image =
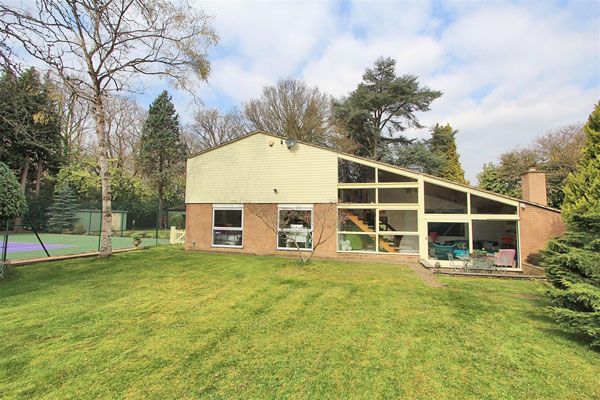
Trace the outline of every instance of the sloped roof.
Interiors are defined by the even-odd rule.
[[[439,181],[458,186],[471,190],[506,199],[546,209],[554,212],[561,213],[561,210],[550,206],[525,200],[518,198],[501,194],[466,184],[456,182],[443,178],[390,164],[343,152],[324,146],[306,142],[298,141],[298,143],[331,152],[351,158],[377,164],[400,171],[412,174],[423,176],[433,180]],[[286,138],[285,137],[260,130],[257,130],[244,135],[188,157],[188,159],[195,158],[204,154],[247,138],[254,135],[260,134],[282,140]]]

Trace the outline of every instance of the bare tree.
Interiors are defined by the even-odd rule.
[[[197,111],[194,117],[194,121],[190,127],[190,132],[197,136],[200,151],[214,147],[244,135],[251,129],[249,123],[241,112],[237,107],[222,115],[218,109],[212,109],[204,108]]]
[[[110,92],[133,88],[134,78],[140,74],[165,77],[177,86],[187,87],[191,73],[205,80],[211,70],[206,55],[207,48],[218,40],[210,24],[211,18],[184,0],[175,3],[165,0],[38,0],[35,10],[12,8],[0,3],[0,32],[14,44],[13,49],[21,47],[34,57],[44,62],[60,76],[78,96],[92,103],[98,144],[98,158],[101,169],[102,191],[102,229],[100,245],[100,256],[109,256],[111,252],[111,195],[106,122],[106,97]]]
[[[246,208],[248,212],[262,221],[268,229],[275,233],[280,241],[292,243],[297,250],[299,260],[305,265],[310,262],[316,250],[335,235],[337,231],[337,218],[329,216],[322,210],[317,209],[309,210],[300,210],[284,209],[274,210],[271,204],[253,204]],[[298,229],[293,225],[301,225],[305,227],[311,227],[311,229]],[[308,243],[312,244],[309,248]]]
[[[137,154],[137,148],[141,133],[142,127],[147,116],[147,112],[134,101],[130,99],[120,96],[111,96],[107,102],[107,136],[108,156],[116,163],[119,168],[123,169],[135,174],[135,154]]]
[[[309,88],[305,82],[289,79],[280,80],[273,86],[265,86],[261,97],[250,101],[243,106],[245,115],[255,128],[271,133],[288,137],[296,138],[303,141],[325,145],[327,141],[332,102],[328,95],[321,93],[317,87]]]

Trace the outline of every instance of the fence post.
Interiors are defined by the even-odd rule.
[[[124,203],[122,203],[121,212],[120,229],[120,237],[123,237],[123,229],[125,213],[125,207]]]
[[[88,237],[91,233],[91,229],[92,215],[92,211],[91,204],[89,204],[89,214],[88,231]]]
[[[170,229],[170,244],[174,244],[176,240],[176,228],[175,226],[171,226]]]
[[[9,219],[7,218],[5,231],[3,243],[2,258],[2,262],[6,262],[7,255],[8,237],[9,223]]]
[[[155,245],[158,245],[158,236],[160,217],[160,199],[158,199],[157,204],[157,211],[156,228]]]
[[[102,229],[102,212],[101,210],[100,215],[98,237],[98,253],[100,250],[101,241]]]

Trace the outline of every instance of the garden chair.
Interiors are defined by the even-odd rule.
[[[503,249],[499,250],[494,260],[494,266],[499,267],[512,268],[516,267],[515,263],[516,249]]]

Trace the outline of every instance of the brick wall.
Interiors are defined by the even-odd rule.
[[[297,257],[297,252],[293,250],[276,250],[276,233],[265,224],[261,218],[266,219],[269,225],[276,221],[277,211],[277,204],[248,204],[244,205],[243,242],[243,248],[211,247],[212,233],[212,204],[186,204],[186,236],[185,249],[190,250],[196,250],[235,253]],[[334,259],[363,260],[389,262],[417,262],[419,257],[415,255],[395,255],[373,254],[337,253],[337,208],[336,204],[314,204],[314,242],[318,241],[322,231],[322,238],[329,238],[315,250],[315,257],[323,259]]]
[[[567,230],[562,219],[561,213],[525,203],[525,209],[520,208],[520,223],[521,253],[522,261],[525,261],[529,254],[537,252],[545,247],[547,242],[555,236],[560,236]]]

